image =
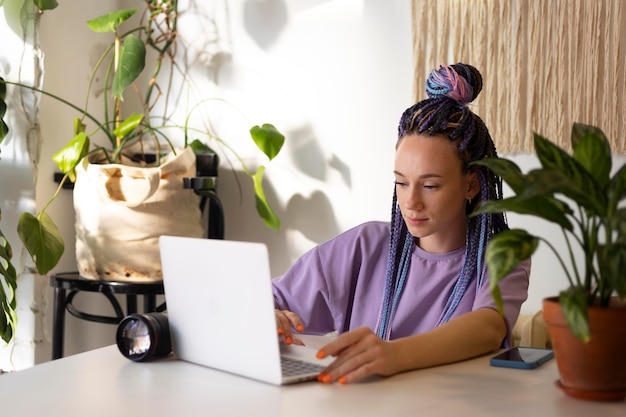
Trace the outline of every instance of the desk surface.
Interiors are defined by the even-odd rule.
[[[424,415],[429,416],[531,416],[535,415],[569,417],[599,415],[605,417],[626,416],[626,402],[612,403],[598,403],[579,400],[565,396],[554,384],[558,376],[554,359],[536,370],[521,370],[492,367],[488,364],[490,355],[459,363],[406,373],[387,378],[376,378],[366,382],[343,385],[327,385],[311,382],[284,387],[278,387],[179,361],[170,358],[149,363],[134,363],[123,357],[114,345],[50,362],[18,372],[0,375],[0,411],[6,416],[131,416],[272,416],[361,416],[392,417]],[[319,346],[319,341],[309,339],[306,344]]]

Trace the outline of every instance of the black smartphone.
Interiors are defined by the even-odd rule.
[[[550,349],[527,347],[521,347],[517,346],[504,351],[495,356],[490,359],[490,365],[499,367],[503,367],[523,369],[534,369],[554,357],[553,351]]]

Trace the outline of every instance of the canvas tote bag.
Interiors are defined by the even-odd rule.
[[[163,234],[194,237],[203,237],[202,214],[199,207],[200,198],[192,190],[183,188],[183,177],[196,177],[195,155],[190,147],[170,156],[161,166],[147,168],[117,164],[93,164],[94,156],[84,159],[76,170],[77,176],[73,193],[76,216],[76,255],[79,273],[84,278],[139,282],[157,281],[162,279],[158,239]]]

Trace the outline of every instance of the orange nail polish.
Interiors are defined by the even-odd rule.
[[[278,328],[278,334],[280,335],[284,334],[284,332],[282,328]]]
[[[343,376],[339,378],[338,381],[339,384],[346,384],[348,382],[346,377],[344,376]]]
[[[291,337],[286,337],[285,339],[285,343],[289,345],[289,344],[293,344],[291,343],[293,342]]]
[[[323,380],[326,375],[327,374],[321,373],[317,376],[317,380],[320,382],[323,382]]]
[[[304,329],[303,325],[299,324],[301,325],[298,325],[296,329],[297,329],[298,332],[302,332]]]
[[[322,377],[322,382],[325,383],[330,383],[332,379],[331,375],[327,375],[327,374]]]
[[[326,357],[326,353],[322,350],[320,350],[316,353],[316,357],[319,359],[322,359]]]

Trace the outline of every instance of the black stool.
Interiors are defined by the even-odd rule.
[[[52,360],[63,357],[65,322],[65,311],[80,319],[95,322],[111,324],[118,324],[126,315],[137,313],[137,296],[142,294],[144,303],[143,313],[165,310],[165,303],[156,307],[156,296],[164,294],[163,282],[159,281],[144,283],[133,283],[127,282],[86,279],[80,276],[78,272],[70,272],[51,275],[50,284],[54,289],[54,294],[52,344]],[[219,160],[217,155],[213,153],[196,154],[196,178],[183,178],[183,188],[192,190],[201,197],[200,208],[203,213],[208,203],[207,238],[224,239],[224,217],[222,205],[216,193],[216,188]],[[110,302],[115,312],[115,316],[102,316],[83,312],[77,309],[72,303],[73,299],[81,291],[102,293]],[[124,312],[114,294],[126,295],[126,312]]]

